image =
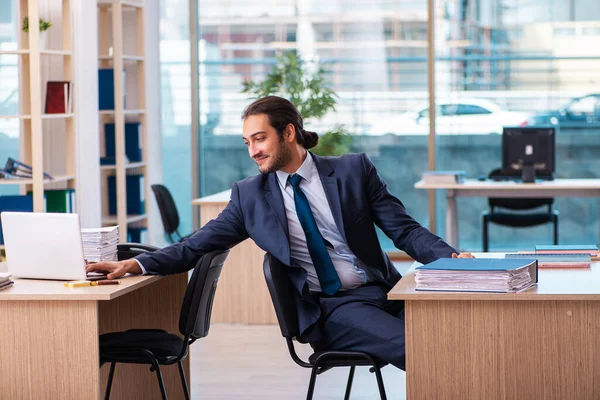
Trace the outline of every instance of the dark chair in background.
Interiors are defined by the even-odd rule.
[[[160,249],[159,248],[151,245],[136,243],[118,243],[117,246],[117,253],[118,261],[129,259],[146,252],[152,252]]]
[[[552,209],[554,198],[488,198],[490,210],[483,213],[482,217],[483,223],[483,252],[489,251],[489,223],[494,223],[500,225],[517,228],[530,227],[536,226],[548,223],[553,223],[554,229],[554,245],[558,244],[558,220],[559,212]],[[500,180],[521,177],[511,175],[510,172],[506,172],[500,169],[495,169],[490,172],[488,178],[495,180]],[[543,206],[546,210],[540,210]]]
[[[153,184],[151,187],[155,195],[158,206],[165,231],[171,243],[176,243],[177,241],[181,241],[189,236],[183,236],[179,233],[178,229],[180,221],[176,205],[170,192],[164,185],[158,184]],[[176,234],[176,241],[172,236]]]
[[[229,250],[219,250],[204,255],[197,263],[188,284],[182,304],[179,321],[179,329],[184,338],[160,329],[134,329],[121,332],[114,332],[100,335],[100,365],[109,362],[111,363],[105,395],[105,399],[109,399],[116,363],[150,364],[150,371],[156,371],[162,398],[167,399],[166,393],[160,367],[162,365],[171,365],[177,363],[186,400],[190,398],[182,361],[187,356],[189,346],[199,338],[207,336],[209,329],[213,301],[219,277]]]
[[[316,376],[334,367],[350,367],[344,400],[349,400],[353,378],[356,366],[372,366],[371,371],[375,373],[380,394],[382,400],[387,399],[380,368],[383,363],[362,352],[340,351],[323,351],[312,353],[307,362],[300,359],[295,350],[293,340],[299,335],[298,316],[295,303],[294,288],[285,271],[286,266],[282,264],[270,254],[266,254],[263,267],[265,277],[282,334],[286,339],[287,344],[291,357],[299,366],[312,369],[307,396],[307,400],[312,399],[316,380]]]

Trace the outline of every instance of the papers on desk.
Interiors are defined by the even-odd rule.
[[[416,290],[482,292],[518,292],[533,286],[537,281],[537,260],[533,259],[457,259],[445,258],[416,268],[415,278],[416,284]]]
[[[11,287],[14,283],[14,281],[10,280],[11,274],[9,273],[4,272],[0,272],[0,290],[6,289]]]
[[[117,246],[119,238],[118,231],[118,226],[113,226],[111,227],[88,229],[82,229],[81,232],[83,245],[84,259],[89,262],[113,261],[117,261]]]

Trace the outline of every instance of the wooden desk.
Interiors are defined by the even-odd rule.
[[[133,276],[122,279],[122,285],[79,288],[64,288],[64,282],[16,279],[13,287],[0,291],[0,398],[15,399],[104,399],[109,364],[99,368],[99,334],[135,328],[160,328],[179,334],[178,321],[181,303],[187,284],[186,273],[169,277],[151,276]],[[148,366],[117,364],[110,399],[160,399],[160,394],[156,374],[150,372]],[[169,398],[184,398],[177,366],[169,366],[162,371]],[[184,361],[189,383],[189,358]]]
[[[407,399],[600,399],[600,297],[600,263],[594,263],[591,269],[540,269],[538,286],[520,293],[504,294],[480,293],[432,292],[415,291],[414,270],[405,275],[388,294],[388,299],[405,300],[406,336],[406,371]],[[492,254],[478,256],[499,257],[503,255]]]
[[[546,197],[600,197],[600,179],[559,179],[537,183],[532,183],[480,181],[471,179],[467,179],[463,184],[426,184],[421,180],[414,184],[415,189],[445,189],[447,204],[445,241],[454,247],[458,249],[458,220],[456,202],[456,197],[462,196],[473,197],[533,198]]]
[[[211,320],[215,322],[228,323],[263,324],[276,324],[277,322],[272,303],[265,281],[262,267],[265,252],[258,247],[252,240],[248,239],[232,248],[226,261],[219,282],[219,290],[216,291]],[[207,197],[193,200],[192,204],[200,207],[201,226],[205,225],[209,220],[216,218],[229,202],[231,191],[227,190]]]

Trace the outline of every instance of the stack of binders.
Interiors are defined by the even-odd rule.
[[[81,229],[84,257],[87,262],[117,261],[118,228],[118,226],[109,227],[92,229]]]
[[[415,278],[416,284],[416,290],[486,292],[501,292],[505,293],[522,291],[536,284],[538,264],[536,259],[483,259],[442,258],[430,263],[416,268]]]
[[[10,279],[11,275],[12,274],[5,272],[0,272],[0,290],[6,289],[11,287],[14,283],[15,282]]]

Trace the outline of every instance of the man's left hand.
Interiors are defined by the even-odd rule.
[[[452,258],[476,258],[470,253],[464,252],[459,254],[455,253],[452,253]]]

